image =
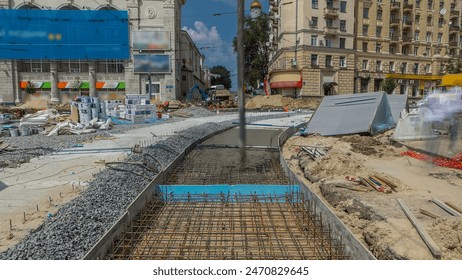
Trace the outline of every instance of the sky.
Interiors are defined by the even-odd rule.
[[[187,0],[182,9],[182,19],[181,23],[182,29],[187,31],[196,45],[206,58],[205,65],[211,67],[218,65],[224,65],[231,73],[232,85],[232,89],[236,91],[237,85],[237,65],[236,56],[233,51],[232,41],[237,34],[237,0]],[[254,0],[245,0],[245,16],[249,15],[250,11],[250,5]],[[268,0],[259,0],[263,6],[262,11],[268,13]],[[221,13],[221,16],[212,16],[217,13]]]

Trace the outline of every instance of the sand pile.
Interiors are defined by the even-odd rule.
[[[254,97],[246,102],[246,109],[281,109],[286,107],[290,110],[295,109],[316,109],[322,99],[296,99],[289,97],[284,97],[281,95],[277,95],[263,96],[259,95]]]

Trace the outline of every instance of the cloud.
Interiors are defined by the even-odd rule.
[[[232,72],[235,68],[234,64],[236,63],[235,55],[233,52],[232,43],[226,41],[222,39],[216,26],[208,28],[205,23],[200,21],[196,21],[193,28],[189,28],[185,26],[181,29],[188,32],[195,44],[197,45],[201,52],[205,54],[206,58],[206,64],[211,66],[219,64],[226,66]]]
[[[207,26],[203,21],[196,21],[193,28],[185,26],[181,29],[188,32],[194,42],[199,49],[206,56],[205,63],[206,65],[212,67],[216,65],[223,65],[231,72],[233,89],[238,85],[234,75],[237,71],[236,56],[233,51],[232,42],[228,42],[222,39],[216,25],[209,28]]]

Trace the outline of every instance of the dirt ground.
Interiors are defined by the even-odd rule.
[[[434,259],[434,257],[406,216],[396,200],[402,199],[442,252],[442,259],[462,259],[462,218],[452,216],[430,201],[434,198],[444,202],[449,202],[459,207],[462,207],[462,170],[435,166],[431,163],[400,155],[406,148],[391,141],[392,130],[388,132],[374,137],[357,135],[340,137],[309,136],[305,137],[295,136],[289,139],[283,148],[283,154],[293,170],[303,178],[353,233],[379,259]],[[397,185],[396,192],[391,190],[387,193],[379,192],[372,188],[348,180],[346,176],[359,177],[379,176]],[[313,146],[326,150],[326,154],[313,160],[302,148]],[[438,215],[440,218],[432,218],[420,213],[421,208]]]
[[[259,95],[254,97],[246,102],[246,109],[281,109],[286,107],[290,110],[295,109],[316,109],[320,103],[321,99],[296,99],[289,97],[285,97],[281,95],[277,95],[263,96]]]

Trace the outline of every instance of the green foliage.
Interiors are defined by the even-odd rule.
[[[30,81],[27,81],[27,83],[25,89],[26,93],[31,94],[35,93],[36,91],[35,85]]]
[[[462,73],[462,55],[458,55],[460,56],[454,57],[450,60],[446,66],[446,73],[453,74]]]
[[[223,85],[226,89],[230,89],[232,86],[232,82],[230,76],[230,71],[224,66],[220,65],[216,65],[211,68],[211,73],[214,74],[219,75],[216,77],[212,76],[211,80],[211,84],[214,85]]]
[[[268,73],[269,51],[267,44],[269,41],[269,37],[270,31],[268,21],[269,23],[268,14],[262,13],[260,17],[253,19],[249,16],[245,18],[244,25],[244,82],[249,85],[255,88],[258,88],[258,81],[262,82],[267,74]],[[233,41],[234,52],[237,53],[237,38],[235,37]]]
[[[397,85],[397,84],[394,79],[388,78],[386,78],[386,79],[382,81],[381,86],[382,90],[386,92],[388,94],[392,94],[395,89],[396,89]]]

